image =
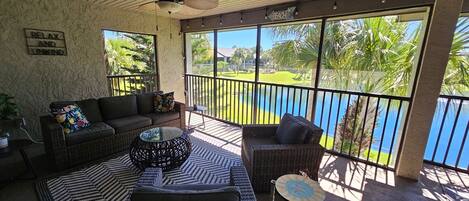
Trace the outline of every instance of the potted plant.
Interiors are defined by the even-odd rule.
[[[14,101],[14,98],[6,94],[2,93],[0,93],[0,148],[4,148],[8,147],[8,139],[9,135],[8,131],[12,129],[18,128],[20,125],[20,121],[19,116],[18,107]]]

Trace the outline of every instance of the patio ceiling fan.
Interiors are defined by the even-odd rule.
[[[172,13],[175,13],[182,9],[181,8],[185,6],[193,9],[202,10],[207,10],[212,9],[218,6],[218,0],[154,0],[147,2],[140,5],[140,6],[143,6],[154,3],[162,10]]]

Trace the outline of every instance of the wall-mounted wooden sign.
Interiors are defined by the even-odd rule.
[[[295,19],[296,11],[296,6],[289,6],[291,7],[272,9],[268,10],[267,14],[267,18],[272,21],[287,20],[291,20]]]
[[[66,56],[67,52],[64,34],[64,32],[58,31],[43,30],[33,29],[24,29],[28,54],[33,55],[55,55]]]

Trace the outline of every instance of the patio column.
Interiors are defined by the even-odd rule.
[[[432,17],[430,21],[427,39],[424,45],[425,48],[422,57],[420,72],[416,77],[416,82],[413,101],[409,111],[409,116],[405,134],[401,148],[401,152],[396,170],[397,175],[403,177],[415,180],[417,181],[423,164],[423,158],[432,122],[447,64],[455,28],[462,6],[463,0],[436,0],[433,9]]]

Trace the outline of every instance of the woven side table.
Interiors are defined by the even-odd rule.
[[[188,134],[179,128],[171,127],[160,127],[151,129],[145,131],[135,138],[130,147],[129,155],[132,162],[136,167],[142,170],[149,167],[156,167],[160,168],[164,171],[176,168],[183,164],[189,156],[192,150],[192,146]]]

